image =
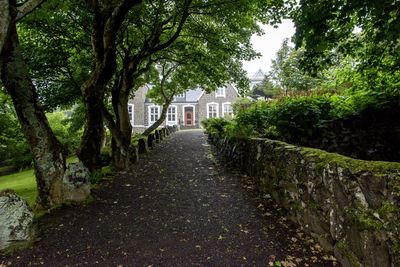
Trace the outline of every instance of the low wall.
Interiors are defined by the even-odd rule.
[[[283,142],[264,139],[230,139],[210,136],[211,140],[225,157],[240,169],[253,177],[263,193],[269,193],[279,205],[285,209],[289,218],[298,224],[316,238],[325,249],[332,251],[341,263],[345,266],[400,266],[400,163],[366,161],[358,160],[320,150],[295,146]]]

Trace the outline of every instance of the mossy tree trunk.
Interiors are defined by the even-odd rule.
[[[49,208],[62,202],[63,201],[62,188],[62,181],[65,170],[65,158],[62,146],[56,138],[49,126],[47,119],[43,110],[39,105],[36,90],[29,75],[28,68],[23,58],[20,47],[16,27],[16,21],[18,13],[16,7],[10,4],[9,15],[10,17],[7,31],[2,31],[0,34],[6,34],[1,47],[0,61],[1,79],[4,86],[11,97],[20,123],[33,156],[38,192],[37,204],[42,208]]]
[[[188,17],[190,8],[192,5],[192,0],[182,1],[182,8],[178,10],[169,18],[162,21],[154,20],[154,24],[150,27],[153,31],[146,38],[145,42],[139,50],[134,49],[138,42],[136,37],[121,45],[124,56],[122,63],[122,68],[120,72],[120,76],[113,88],[112,99],[113,109],[115,116],[115,120],[111,114],[106,115],[107,124],[113,136],[112,149],[114,168],[121,170],[126,169],[129,165],[130,161],[128,152],[131,141],[132,132],[132,128],[128,112],[128,106],[129,94],[136,84],[137,78],[150,69],[151,65],[158,60],[151,57],[157,53],[171,46],[179,36]],[[163,23],[171,20],[176,20],[176,26],[171,34],[172,27],[163,27]],[[167,31],[169,33],[167,38],[161,38]],[[107,113],[109,111],[103,110]]]
[[[86,108],[86,120],[85,129],[78,154],[80,159],[88,169],[92,171],[100,167],[100,156],[101,142],[104,129],[103,116],[104,114],[103,103],[106,86],[114,74],[116,69],[116,36],[126,16],[132,7],[141,3],[141,0],[125,0],[121,1],[94,1],[90,2],[91,7],[94,15],[92,41],[92,45],[95,58],[95,64],[91,76],[82,87],[82,93]]]
[[[116,129],[120,134],[113,134],[112,149],[112,155],[114,167],[118,170],[123,170],[128,168],[130,163],[130,159],[129,148],[131,143],[132,131],[132,126],[129,117],[128,109],[127,109],[129,98],[129,91],[123,90],[113,91],[113,92],[112,100],[114,113],[116,114]]]

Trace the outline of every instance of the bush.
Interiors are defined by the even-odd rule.
[[[241,137],[249,137],[266,136],[272,139],[275,134],[272,121],[274,117],[273,113],[275,109],[275,101],[264,101],[260,100],[260,101],[255,102],[250,106],[247,109],[243,108],[237,112],[235,120],[236,123],[231,127],[235,127],[230,135],[234,135],[234,129],[238,132],[235,134]]]
[[[230,123],[230,120],[225,118],[208,118],[210,119],[206,119],[201,122],[204,128],[206,129],[207,133],[220,136],[223,136],[225,131],[224,127]]]
[[[332,102],[329,96],[310,96],[312,97],[289,98],[279,103],[271,113],[271,117],[269,122],[271,125],[276,127],[277,134],[279,138],[288,141],[297,143],[303,138],[311,138],[318,134],[319,130],[325,122],[334,119]]]
[[[304,140],[308,140],[319,137],[322,128],[326,127],[327,122],[337,119],[344,118],[354,114],[358,114],[367,108],[381,108],[395,103],[400,102],[400,91],[391,92],[349,91],[341,95],[333,94],[316,95],[296,97],[287,97],[277,100],[267,101],[261,100],[254,102],[243,100],[233,105],[236,112],[236,117],[228,123],[214,119],[205,121],[204,124],[208,132],[215,132],[219,134],[223,133],[232,137],[264,137],[272,139],[277,139],[293,143],[300,143]]]

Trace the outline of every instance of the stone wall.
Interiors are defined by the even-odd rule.
[[[248,139],[238,140],[214,137],[209,137],[221,153],[234,165],[251,176],[259,186],[262,193],[269,193],[277,203],[285,209],[289,218],[298,224],[316,238],[325,249],[332,251],[341,263],[345,266],[400,266],[400,163],[366,161],[358,160],[316,149],[295,146],[282,142],[265,139]]]

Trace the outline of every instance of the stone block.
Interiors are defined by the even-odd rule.
[[[30,241],[34,237],[33,224],[34,215],[27,202],[23,199],[18,196],[14,191],[10,190],[5,190],[0,192],[0,250],[3,250],[7,248],[12,245],[16,245]]]
[[[138,153],[143,154],[143,153],[147,153],[149,151],[148,144],[147,140],[144,138],[140,138],[138,141]]]
[[[139,148],[136,146],[130,146],[129,149],[130,159],[130,163],[135,163],[139,161]]]
[[[160,143],[161,137],[160,139],[160,134],[159,130],[155,130],[155,133],[154,134],[156,143]]]
[[[155,135],[153,134],[149,134],[147,137],[147,142],[148,148],[152,148],[151,149],[154,147],[155,139]]]
[[[63,181],[63,197],[65,201],[77,202],[81,202],[87,199],[90,194],[90,183],[89,179],[90,177],[90,173],[88,169],[84,166],[82,162],[77,162],[79,163],[69,164],[64,174]]]

